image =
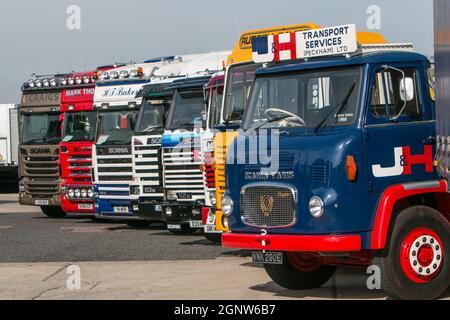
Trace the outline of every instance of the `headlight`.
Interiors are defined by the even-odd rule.
[[[94,193],[92,189],[89,189],[88,192],[88,196],[89,198],[93,198],[94,197]]]
[[[216,194],[215,192],[211,192],[209,195],[209,199],[211,204],[214,206],[217,204]]]
[[[226,227],[224,228],[229,229],[229,224],[228,217],[224,216],[222,218],[222,223],[223,227]]]
[[[173,190],[169,190],[167,193],[167,200],[172,201],[176,201],[177,199],[177,195],[175,191]]]
[[[73,198],[75,194],[73,189],[69,189],[68,192],[69,193],[67,193],[70,198]]]
[[[81,192],[81,196],[84,198],[88,197],[87,196],[87,190],[86,189],[82,189]]]
[[[130,77],[137,77],[138,75],[138,71],[135,69],[134,69],[130,71]]]
[[[41,80],[36,80],[35,82],[35,86],[39,88],[43,87],[42,86],[42,84]]]
[[[80,198],[81,197],[81,193],[80,189],[75,189],[74,193],[75,195],[75,197]]]
[[[43,86],[46,87],[46,88],[50,86],[50,84],[48,80],[49,79],[45,79],[43,82]]]
[[[50,86],[52,87],[56,87],[57,85],[57,84],[56,80],[52,78],[50,81]]]
[[[110,72],[110,78],[112,79],[116,79],[120,76],[119,75],[117,71],[114,71]]]
[[[82,83],[82,79],[80,77],[76,77],[75,82],[76,80],[76,84],[80,85]]]
[[[233,211],[234,204],[232,199],[228,196],[227,195],[222,198],[222,211],[225,216],[231,216],[231,215]]]
[[[60,81],[60,82],[62,86],[66,86],[67,84],[67,79],[66,78],[62,78]]]
[[[107,72],[103,72],[100,76],[100,80],[105,80],[109,79],[109,73]]]
[[[88,76],[84,76],[83,79],[84,84],[89,84],[90,82],[90,78]]]
[[[140,187],[138,186],[130,186],[130,194],[133,195],[139,195],[140,193]]]
[[[74,83],[74,79],[73,78],[69,78],[68,80],[68,84],[71,85],[75,84]]]
[[[28,87],[30,88],[34,88],[35,86],[35,84],[33,80],[29,80],[28,83]]]
[[[126,70],[122,70],[121,72],[120,70],[120,78],[128,78],[129,74],[130,73]]]
[[[310,213],[314,218],[318,218],[322,216],[324,211],[324,203],[322,199],[316,196],[314,197],[312,197],[309,203],[309,207]]]
[[[172,214],[172,208],[170,207],[168,207],[165,209],[166,215],[171,216]]]

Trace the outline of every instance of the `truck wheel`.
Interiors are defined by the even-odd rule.
[[[127,221],[126,223],[129,227],[137,229],[145,229],[149,227],[151,223],[150,221],[141,220],[138,220],[134,221]]]
[[[271,265],[265,264],[264,267],[269,276],[274,282],[283,287],[290,290],[305,290],[318,288],[325,284],[334,274],[336,270],[336,266],[331,266],[323,265],[317,257],[303,253],[283,253],[283,265]]]
[[[450,224],[439,212],[428,207],[418,206],[406,209],[399,214],[395,222],[392,234],[387,257],[376,257],[373,263],[381,268],[382,288],[391,296],[407,300],[419,300],[435,299],[441,296],[450,285],[450,261],[448,256],[450,248]]]
[[[222,233],[204,233],[205,238],[211,242],[215,243],[216,244],[221,244]]]
[[[42,212],[48,217],[54,219],[58,219],[63,218],[67,215],[66,214],[62,209],[61,207],[46,206],[42,206],[41,209]]]

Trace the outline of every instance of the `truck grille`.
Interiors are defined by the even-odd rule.
[[[131,154],[127,155],[97,155],[97,160],[98,164],[96,169],[98,175],[98,179],[100,183],[105,182],[109,183],[114,182],[119,182],[123,183],[125,181],[131,182],[133,178],[132,171],[132,158]]]
[[[254,186],[243,189],[241,196],[241,216],[244,223],[250,226],[269,228],[273,228],[288,227],[292,225],[296,222],[296,200],[293,191],[289,188],[273,186]]]
[[[163,199],[164,193],[161,192],[163,184],[161,153],[161,143],[162,135],[156,135],[152,136],[149,136],[144,139],[147,143],[143,145],[134,145],[134,151],[133,158],[134,176],[138,178],[142,186],[142,190],[146,197]]]
[[[59,156],[25,156],[22,158],[24,169],[24,176],[27,178],[24,182],[25,192],[29,194],[33,197],[41,197],[45,198],[54,195],[59,194]]]
[[[175,190],[178,195],[179,202],[186,202],[205,201],[204,183],[204,177],[201,168],[203,161],[198,149],[191,147],[193,148],[164,148],[163,151],[164,175],[164,185],[167,190]]]

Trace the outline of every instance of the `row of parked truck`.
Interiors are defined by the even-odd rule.
[[[206,237],[227,247],[254,251],[253,261],[263,263],[269,276],[284,288],[300,290],[319,287],[330,279],[338,266],[379,266],[384,290],[399,298],[437,298],[448,288],[450,280],[449,261],[450,239],[448,182],[448,132],[436,133],[435,82],[433,67],[427,58],[414,52],[411,43],[391,44],[377,33],[357,32],[354,25],[324,28],[310,23],[244,32],[232,52],[225,52],[162,57],[143,62],[101,67],[89,72],[34,77],[24,84],[21,107],[20,204],[40,206],[45,214],[53,218],[63,217],[67,213],[94,213],[96,219],[120,219],[135,227],[145,227],[154,222],[166,222],[169,231],[188,234],[202,228]],[[437,79],[441,118],[437,123],[445,127],[445,66],[449,59],[447,38],[437,32]],[[436,23],[439,31],[445,30],[446,19]],[[443,11],[449,9],[445,1],[436,1]]]

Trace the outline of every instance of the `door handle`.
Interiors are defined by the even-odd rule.
[[[427,138],[423,141],[424,146],[425,145],[432,145],[436,144],[437,141],[435,137],[431,136]]]

